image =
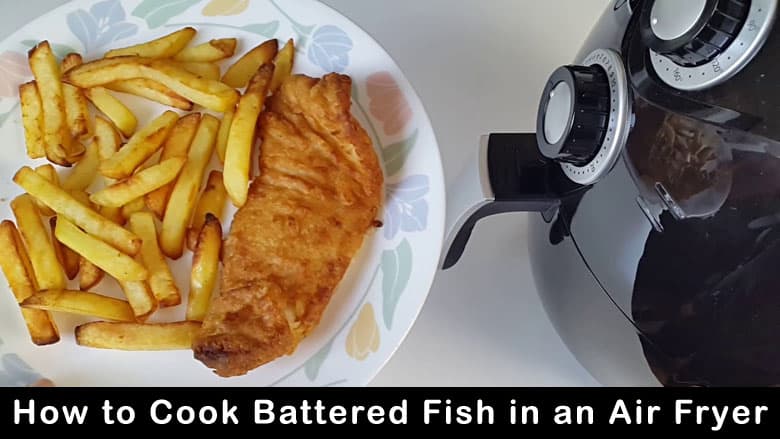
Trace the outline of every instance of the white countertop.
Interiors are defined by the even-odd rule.
[[[380,1],[352,0],[322,0],[355,21],[388,50],[414,85],[429,113],[440,144],[446,177],[450,183],[483,133],[530,130],[534,127],[539,96],[549,73],[558,66],[572,61],[581,42],[611,0],[489,0],[404,0]],[[477,225],[472,241],[459,265],[446,273],[439,273],[420,317],[403,345],[372,384],[378,386],[585,386],[598,384],[575,360],[549,323],[533,285],[525,242],[525,215],[515,214],[487,219]],[[0,0],[0,39],[27,22],[67,0],[28,1]]]

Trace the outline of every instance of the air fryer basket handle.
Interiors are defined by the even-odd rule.
[[[447,215],[447,235],[441,262],[442,269],[446,270],[455,265],[463,254],[474,227],[479,220],[488,216],[510,212],[539,212],[552,214],[561,203],[561,193],[557,187],[566,179],[558,164],[542,156],[538,151],[536,133],[519,134],[493,134],[483,137],[476,157],[470,162],[449,191]],[[570,187],[571,183],[562,184]]]

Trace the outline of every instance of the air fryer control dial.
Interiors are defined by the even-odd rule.
[[[656,73],[662,81],[679,90],[692,91],[715,86],[731,78],[749,63],[762,47],[773,25],[778,0],[656,0],[645,2],[640,15],[640,30],[644,43],[650,50],[651,61]]]
[[[685,67],[695,67],[708,63],[724,52],[734,41],[746,22],[751,0],[656,0],[646,4],[641,17],[641,30],[647,46],[670,59],[676,64]]]
[[[572,181],[584,185],[593,184],[610,171],[620,153],[627,137],[630,102],[626,76],[621,57],[615,51],[599,49],[593,52],[579,65],[563,66],[556,70],[550,78],[542,96],[537,119],[537,141],[541,154],[560,163],[565,173]]]
[[[610,108],[610,90],[606,72],[601,66],[564,66],[555,71],[548,82],[541,107],[542,114],[539,120],[544,128],[538,132],[541,138],[539,143],[542,154],[560,162],[581,165],[587,164],[598,151],[608,128],[608,119]]]

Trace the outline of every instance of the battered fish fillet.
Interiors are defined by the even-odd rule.
[[[247,203],[236,214],[223,251],[224,267],[220,293],[213,303],[193,347],[195,357],[223,377],[240,375],[284,355],[293,353],[300,342],[317,326],[335,288],[341,280],[369,230],[373,228],[382,201],[383,175],[369,136],[351,114],[351,78],[331,73],[320,80],[300,75],[291,77],[271,100],[259,123],[259,135],[262,140],[259,177],[252,183]]]

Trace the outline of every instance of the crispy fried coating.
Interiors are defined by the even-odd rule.
[[[224,267],[220,293],[214,300],[193,347],[195,357],[223,377],[241,375],[281,356],[293,353],[298,345],[318,324],[334,292],[374,224],[382,202],[383,174],[370,138],[351,113],[351,77],[330,73],[320,80],[301,75],[292,76],[269,102],[259,122],[259,135],[262,140],[259,175],[251,184],[248,201],[237,213],[224,247]]]

